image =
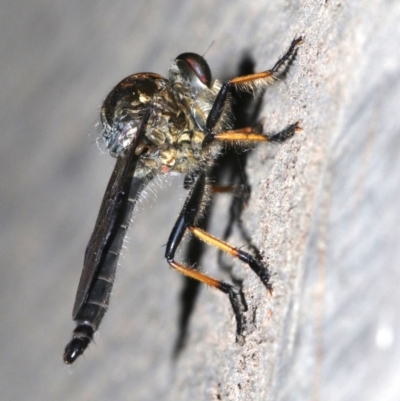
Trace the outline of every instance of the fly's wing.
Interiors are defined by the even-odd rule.
[[[144,186],[144,181],[133,177],[139,156],[135,155],[135,150],[141,139],[150,114],[150,109],[147,108],[133,140],[123,155],[120,154],[117,158],[116,164],[108,184],[100,209],[94,229],[85,252],[84,264],[77,292],[72,315],[75,321],[84,304],[97,273],[101,267],[102,261],[108,248],[107,244],[120,229],[121,222],[126,220],[128,225],[131,210],[134,202]],[[131,208],[128,207],[130,202]]]

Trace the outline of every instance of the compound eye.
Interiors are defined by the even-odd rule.
[[[197,54],[187,52],[189,53],[184,53],[180,55],[175,60],[181,63],[178,63],[179,67],[182,67],[184,62],[185,69],[190,69],[199,78],[201,82],[209,88],[211,87],[211,83],[212,77],[210,68],[204,58]]]

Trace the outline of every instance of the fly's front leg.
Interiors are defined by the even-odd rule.
[[[302,38],[300,37],[293,40],[290,47],[283,57],[279,59],[272,69],[263,72],[237,77],[223,83],[206,121],[206,135],[203,142],[203,146],[210,144],[215,138],[215,134],[214,129],[223,113],[227,98],[231,88],[253,92],[257,89],[262,89],[276,81],[278,79],[284,77],[297,54],[298,47],[302,42]]]
[[[175,261],[175,253],[187,229],[193,230],[196,218],[200,210],[203,199],[206,195],[206,175],[201,173],[196,179],[191,189],[181,212],[168,239],[165,256],[170,266],[182,274],[186,276],[218,289],[228,295],[236,318],[237,326],[237,334],[236,338],[239,343],[244,343],[244,330],[246,323],[244,314],[245,308],[241,300],[241,290],[230,284],[229,284],[186,266]]]

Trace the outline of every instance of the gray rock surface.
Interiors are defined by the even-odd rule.
[[[2,256],[0,288],[1,400],[329,400],[398,400],[400,395],[399,289],[400,281],[400,114],[400,3],[392,1],[347,2],[333,1],[200,1],[80,1],[19,0],[0,4],[0,103],[1,139],[0,247]],[[243,348],[234,342],[234,319],[225,295],[202,287],[189,323],[187,343],[177,359],[171,357],[178,332],[179,298],[183,281],[163,260],[164,246],[185,194],[177,180],[140,205],[120,267],[111,304],[96,341],[73,368],[64,367],[61,356],[72,330],[71,311],[83,261],[83,256],[114,161],[108,155],[100,155],[95,143],[97,107],[108,92],[121,78],[138,71],[166,72],[172,58],[184,51],[204,53],[214,40],[206,56],[216,77],[233,76],[244,53],[252,55],[259,71],[271,67],[298,34],[306,37],[298,58],[286,80],[266,91],[262,113],[267,133],[300,119],[304,131],[281,146],[259,145],[250,156],[247,172],[251,178],[252,197],[245,214],[246,225],[273,271],[274,297],[269,297],[253,273],[236,263],[233,272],[243,279],[253,325]],[[201,266],[210,273],[221,276],[215,251],[206,252]],[[213,233],[220,235],[225,198],[221,196],[212,226]],[[242,246],[240,237],[235,233],[229,242]]]

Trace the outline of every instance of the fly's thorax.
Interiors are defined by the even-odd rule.
[[[146,109],[153,100],[155,96],[165,88],[167,82],[162,76],[152,73],[141,73],[129,76],[120,82],[110,93],[103,102],[100,115],[103,128],[103,132],[100,139],[105,145],[110,154],[115,157],[130,144],[137,132],[138,127]]]
[[[209,86],[201,82],[196,76],[185,75],[175,62],[171,68],[169,81],[157,74],[147,73],[135,74],[121,81],[111,92],[104,101],[101,111],[101,119],[104,129],[101,139],[112,156],[117,156],[126,149],[138,133],[138,129],[146,109],[150,108],[150,116],[146,125],[141,133],[142,137],[137,150],[139,158],[135,175],[140,178],[173,172],[177,172],[186,174],[212,165],[214,159],[219,152],[218,146],[203,148],[207,118],[221,86],[217,80],[208,82]],[[228,126],[226,117],[222,117],[217,130]],[[224,111],[224,115],[230,114]]]

